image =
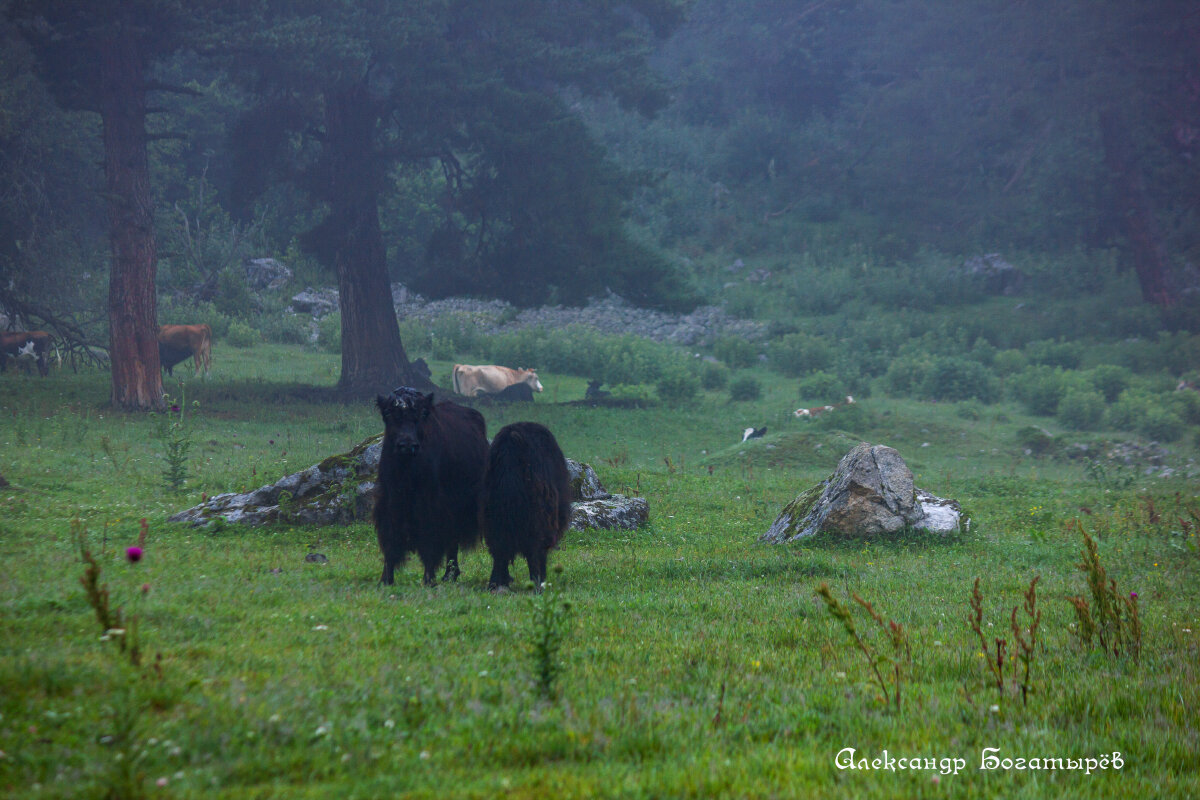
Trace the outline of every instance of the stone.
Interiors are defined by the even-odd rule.
[[[915,487],[912,472],[896,450],[883,445],[873,445],[864,442],[853,448],[839,463],[836,469],[826,480],[807,489],[785,507],[775,522],[759,540],[774,543],[793,541],[824,532],[847,537],[879,537],[897,533],[906,529],[921,529],[944,534],[960,531],[961,509],[956,501],[941,498]]]
[[[255,290],[278,290],[293,278],[293,271],[282,263],[272,258],[258,258],[249,260],[244,266],[247,286]]]
[[[306,286],[306,289],[291,298],[291,310],[297,313],[311,313],[315,318],[339,310],[339,291],[331,288],[315,289]]]
[[[985,292],[996,295],[1011,296],[1019,294],[1025,288],[1026,276],[1022,271],[1006,260],[998,253],[989,253],[967,259],[963,264],[961,270],[967,276],[979,282]]]
[[[382,434],[377,434],[361,442],[346,453],[329,457],[321,462],[250,492],[218,494],[198,505],[172,515],[168,521],[189,523],[196,526],[225,523],[259,526],[272,523],[315,525],[347,524],[371,519],[375,498],[374,491],[381,449]],[[633,498],[607,493],[591,465],[568,458],[567,463],[574,500],[570,527],[576,531],[588,528],[611,529],[633,529],[645,523],[649,515],[648,503],[642,498]]]

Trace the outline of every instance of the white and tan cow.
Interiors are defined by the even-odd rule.
[[[196,377],[201,374],[201,368],[206,376],[211,368],[211,327],[205,323],[193,325],[162,325],[159,329],[158,336],[160,364],[169,374],[173,374],[173,367],[188,357],[193,357]]]
[[[458,394],[472,397],[488,394],[496,394],[513,385],[522,384],[528,385],[533,391],[542,392],[543,388],[534,369],[519,368],[515,369],[503,366],[491,365],[474,365],[456,364],[452,370],[453,390]]]

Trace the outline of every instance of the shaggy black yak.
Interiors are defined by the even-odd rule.
[[[424,567],[424,585],[434,585],[436,569],[444,558],[446,567],[442,580],[455,580],[460,573],[457,560],[459,549],[472,547],[479,539],[478,514],[479,498],[488,455],[485,420],[479,412],[448,402],[434,403],[432,394],[426,395],[407,386],[376,399],[385,427],[380,458],[374,521],[384,563],[381,583],[393,584],[395,567],[411,552],[417,552]]]
[[[488,588],[496,589],[512,583],[508,568],[518,553],[526,558],[531,579],[538,590],[545,581],[548,551],[556,546],[568,524],[571,512],[570,481],[565,458],[552,433],[542,425],[530,422],[517,422],[504,427],[496,435],[490,447],[482,499],[481,518],[485,541],[494,561]]]

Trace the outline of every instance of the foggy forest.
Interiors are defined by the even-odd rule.
[[[1200,602],[1200,6],[1189,0],[410,0],[0,0],[0,635],[0,792],[13,797],[635,797],[1196,796]],[[572,513],[547,528],[539,556],[497,548],[487,498],[518,491],[479,464],[482,484],[448,489],[442,441],[415,423],[433,474],[389,450],[414,401],[436,420],[452,405],[485,426],[493,464],[504,464],[507,424],[543,425],[571,471]],[[462,495],[463,557],[447,542],[441,582],[427,563],[443,496]],[[535,471],[519,505],[552,493]]]

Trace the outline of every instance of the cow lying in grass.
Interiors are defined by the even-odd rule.
[[[509,567],[518,553],[525,557],[536,591],[546,580],[548,551],[557,546],[572,514],[570,481],[565,458],[552,433],[542,425],[530,422],[517,422],[502,428],[496,435],[490,447],[481,505],[481,517],[485,541],[494,561],[488,588],[497,589],[511,584]]]
[[[18,332],[0,332],[0,372],[6,371],[8,359],[13,357],[19,363],[32,361],[36,363],[40,376],[46,377],[49,371],[46,356],[52,346],[52,336],[44,331]]]
[[[536,370],[523,368],[517,369],[494,365],[474,365],[456,364],[453,369],[452,380],[455,393],[469,397],[474,397],[487,394],[494,395],[501,393],[508,387],[519,384],[527,385],[533,392],[543,392],[543,387],[538,378]]]
[[[211,327],[205,323],[195,325],[161,325],[157,337],[159,350],[160,366],[173,376],[173,367],[190,357],[194,360],[195,374],[199,378],[202,368],[205,375],[209,373],[211,366]]]
[[[855,399],[851,396],[847,395],[844,402],[833,405],[829,405],[809,408],[800,408],[793,412],[794,416],[798,418],[814,418],[822,414],[833,411],[837,408],[855,404]]]
[[[418,553],[424,568],[424,585],[434,585],[436,570],[444,558],[447,564],[442,580],[456,580],[459,574],[458,549],[474,547],[479,537],[478,502],[488,455],[485,420],[479,412],[448,402],[434,403],[432,394],[426,395],[409,387],[402,387],[376,399],[385,427],[380,458],[374,519],[378,541],[384,561],[381,583],[391,585],[394,581],[394,571],[412,551]]]

